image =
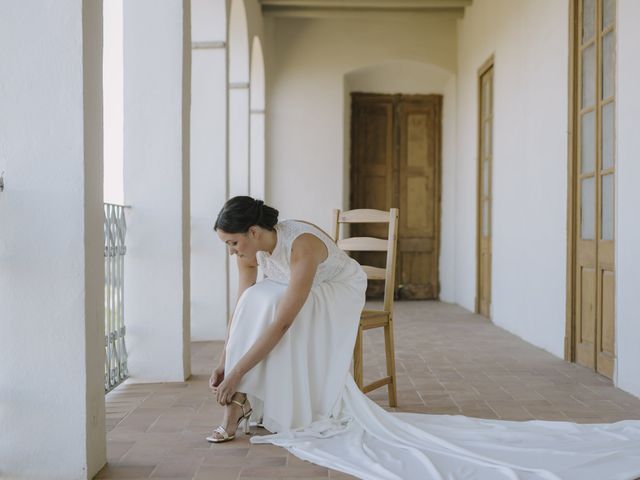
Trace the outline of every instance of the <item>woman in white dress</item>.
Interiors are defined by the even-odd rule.
[[[520,480],[633,480],[640,477],[640,421],[629,420],[610,424],[582,424],[542,421],[515,422],[454,416],[386,412],[360,392],[348,371],[366,287],[366,274],[321,229],[302,221],[277,221],[278,211],[250,197],[235,197],[227,202],[216,219],[215,230],[232,255],[236,254],[239,272],[238,299],[219,365],[214,369],[210,381],[219,402],[226,406],[223,421],[206,440],[216,443],[233,439],[238,426],[243,422],[248,433],[249,418],[261,419],[265,427],[275,434],[251,437],[251,443],[270,443],[282,446],[298,457],[364,479],[415,480]],[[266,278],[256,283],[259,266]]]
[[[251,410],[271,432],[280,432],[307,426],[313,422],[331,416],[336,407],[347,377],[360,314],[365,301],[366,275],[357,263],[338,248],[330,237],[318,228],[308,223],[290,220],[278,223],[278,211],[250,197],[235,197],[227,202],[218,216],[214,227],[218,236],[227,246],[230,255],[236,255],[239,274],[238,301],[230,324],[223,354],[211,377],[211,386],[215,389],[219,403],[227,405],[222,423],[207,440],[215,443],[232,439],[238,425],[244,421],[247,429]],[[256,283],[259,266],[267,278]]]

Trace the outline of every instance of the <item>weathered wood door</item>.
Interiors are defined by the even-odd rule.
[[[578,0],[576,4],[577,28],[575,33],[576,83],[574,102],[574,121],[575,129],[573,202],[575,219],[574,226],[575,289],[573,293],[575,317],[574,337],[575,343],[575,361],[611,378],[613,374],[615,362],[615,265],[614,220],[615,216],[614,189],[615,161],[615,1],[589,0]]]
[[[442,97],[438,95],[385,95],[353,93],[352,98],[351,145],[351,208],[371,208],[383,210],[396,207],[400,209],[396,287],[399,298],[416,299],[437,299],[439,294],[439,274],[438,270],[440,223],[441,145],[440,147]],[[353,235],[386,237],[386,226],[370,224],[354,226]],[[360,254],[358,259],[366,264],[384,267],[384,254],[372,253]],[[371,283],[368,296],[379,296],[383,287]]]

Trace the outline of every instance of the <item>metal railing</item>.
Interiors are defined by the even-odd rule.
[[[105,393],[110,391],[121,383],[128,377],[127,358],[127,352],[125,342],[126,329],[124,319],[124,256],[126,252],[125,238],[126,230],[126,224],[124,212],[124,206],[104,203],[104,250],[105,272],[105,373],[104,381]]]

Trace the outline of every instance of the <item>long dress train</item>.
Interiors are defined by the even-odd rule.
[[[232,368],[274,318],[276,306],[289,281],[290,246],[298,235],[309,232],[324,240],[330,255],[319,268],[309,297],[290,329],[268,356],[245,375],[237,389],[249,395],[256,418],[262,418],[266,428],[276,434],[252,437],[251,443],[270,443],[284,447],[299,458],[365,479],[517,480],[632,480],[640,477],[640,422],[631,420],[608,424],[579,424],[555,421],[532,421],[520,422],[480,419],[454,415],[436,415],[387,412],[361,393],[349,373],[350,361],[366,285],[366,277],[357,263],[344,254],[320,231],[305,223],[285,220],[277,225],[277,244],[271,256],[259,251],[258,263],[268,278],[248,289],[238,301],[227,346],[226,369]]]

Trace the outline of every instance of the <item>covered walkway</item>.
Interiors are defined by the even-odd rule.
[[[640,418],[640,400],[614,387],[610,380],[576,364],[567,363],[503,330],[484,318],[453,305],[436,302],[398,302],[396,306],[396,337],[400,411],[446,414],[525,421],[538,419],[596,423]],[[210,445],[203,440],[222,415],[207,386],[210,370],[222,346],[222,342],[197,342],[192,345],[192,377],[185,383],[141,384],[126,383],[107,396],[108,464],[96,478],[242,479],[271,478],[353,478],[299,460],[283,449],[269,445],[251,445],[243,434],[234,441],[219,445]],[[382,338],[369,331],[365,343],[365,376],[379,376],[384,365]],[[381,388],[369,396],[386,406],[386,393]],[[252,428],[254,433],[265,434],[265,430]]]

